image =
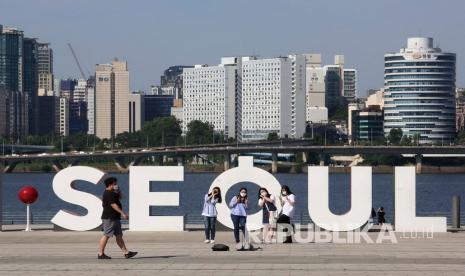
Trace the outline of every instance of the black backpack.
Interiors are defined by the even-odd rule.
[[[212,251],[229,251],[229,246],[222,244],[216,244],[212,246]]]

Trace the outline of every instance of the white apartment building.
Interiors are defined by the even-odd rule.
[[[68,136],[69,134],[69,103],[68,99],[64,97],[60,97],[59,102],[59,132],[61,136]]]
[[[281,137],[298,138],[302,137],[305,131],[305,103],[306,99],[305,84],[306,75],[305,68],[306,64],[304,55],[289,55],[291,56],[268,59],[243,58],[241,61],[241,86],[238,95],[238,101],[240,108],[237,115],[238,119],[238,139],[242,141],[261,140],[266,139],[269,133],[275,132]]]
[[[208,122],[213,125],[216,132],[221,132],[227,137],[235,137],[235,104],[236,82],[237,67],[235,58],[222,58],[221,64],[215,66],[197,65],[193,68],[185,68],[183,72],[183,120],[182,125],[183,129],[183,133],[187,133],[187,125],[194,120],[199,120],[203,122]]]
[[[298,138],[302,137],[305,131],[306,105],[306,82],[305,57],[301,55],[289,55],[291,56],[266,59],[258,59],[254,57],[234,57],[222,58],[220,65],[216,66],[197,65],[193,68],[185,68],[183,75],[183,131],[186,132],[188,123],[195,120],[212,123],[216,131],[224,132],[227,137],[235,137],[241,141],[262,140],[267,138],[269,133],[275,132],[281,137]]]

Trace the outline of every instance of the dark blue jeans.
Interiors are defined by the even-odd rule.
[[[234,227],[234,234],[235,240],[236,242],[240,242],[239,230],[241,230],[245,237],[245,228],[247,216],[242,216],[232,215],[231,213],[231,217]]]
[[[216,217],[212,217],[204,216],[205,234],[207,240],[213,240],[215,239],[215,235],[216,227],[215,229],[216,223]]]

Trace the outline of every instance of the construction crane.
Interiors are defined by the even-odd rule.
[[[86,79],[86,77],[82,68],[80,64],[76,54],[70,43],[67,43],[68,46],[71,52],[78,67],[81,75],[83,79]]]

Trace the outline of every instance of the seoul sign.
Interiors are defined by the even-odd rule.
[[[351,193],[350,197],[351,207],[349,211],[344,214],[338,215],[331,212],[329,208],[329,174],[328,167],[320,166],[309,166],[308,171],[308,211],[311,219],[318,227],[331,231],[351,231],[361,228],[369,219],[372,207],[372,172],[371,167],[353,167],[351,173]],[[131,166],[129,170],[129,210],[130,214],[129,231],[184,231],[184,225],[183,216],[151,216],[149,212],[151,206],[179,206],[179,192],[150,192],[150,182],[165,181],[184,181],[184,168],[180,166]],[[76,215],[61,209],[50,221],[54,224],[65,229],[77,231],[85,231],[95,229],[101,225],[102,200],[92,194],[74,189],[74,181],[86,181],[96,185],[105,177],[105,173],[95,168],[83,166],[76,166],[67,168],[57,173],[53,180],[53,190],[60,199],[69,203],[81,206],[88,211],[86,215]],[[416,217],[415,176],[415,167],[395,167],[395,175],[394,196],[395,200],[394,209],[395,230],[401,232],[447,232],[446,217]],[[267,171],[253,166],[253,157],[239,157],[239,166],[228,170],[219,175],[212,183],[210,189],[217,186],[225,193],[234,185],[241,182],[251,182],[261,187],[265,187],[273,194],[280,194],[281,186],[277,179]],[[233,227],[230,217],[230,212],[225,200],[217,205],[218,215],[218,221],[229,228]],[[247,224],[248,230],[257,230],[262,227],[261,218],[261,211],[248,215]]]

